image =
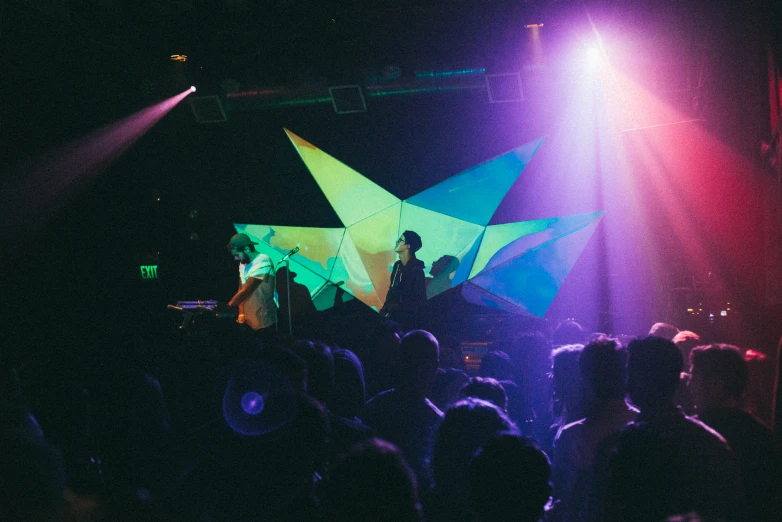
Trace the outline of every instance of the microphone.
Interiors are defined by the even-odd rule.
[[[338,287],[344,285],[345,283],[344,279],[339,281],[333,284],[333,285]]]
[[[294,248],[285,255],[279,262],[282,262],[286,260],[294,254],[298,252],[300,248],[301,247],[297,246]]]

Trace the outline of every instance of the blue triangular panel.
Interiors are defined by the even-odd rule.
[[[467,302],[492,309],[500,310],[517,314],[528,314],[524,310],[519,307],[500,298],[486,290],[467,281],[462,287],[462,295]]]
[[[488,263],[495,268],[489,268],[469,281],[475,285],[485,289],[502,300],[515,304],[524,310],[540,318],[544,315],[579,256],[596,228],[598,220],[530,250],[517,257],[513,257],[500,264]]]
[[[452,286],[456,286],[469,278],[469,275],[483,238],[484,231],[474,241],[467,252],[464,255],[461,260],[460,264],[453,277],[452,282]]]
[[[409,203],[479,225],[487,225],[504,197],[536,152],[544,139],[530,142],[498,157],[475,166],[442,182],[437,185],[406,200]]]

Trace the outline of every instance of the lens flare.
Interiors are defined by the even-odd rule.
[[[264,408],[264,401],[262,396],[256,392],[251,391],[243,394],[241,401],[242,408],[248,415],[258,415]]]

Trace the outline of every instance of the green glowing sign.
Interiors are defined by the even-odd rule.
[[[158,279],[158,269],[157,265],[140,265],[140,273],[141,279],[146,280]]]

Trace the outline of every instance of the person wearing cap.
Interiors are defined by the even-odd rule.
[[[415,231],[405,230],[397,241],[394,250],[399,255],[399,260],[393,265],[389,288],[384,305],[380,311],[380,315],[409,326],[420,311],[421,306],[425,303],[427,299],[424,269],[424,262],[416,258],[416,253],[422,246],[422,239]]]
[[[274,327],[277,322],[277,307],[274,300],[275,286],[274,267],[270,257],[257,251],[255,247],[258,243],[252,241],[246,234],[239,233],[232,236],[228,244],[227,248],[239,263],[240,286],[237,292],[227,304],[233,307],[239,307],[239,322],[243,322],[254,330],[258,331]]]

